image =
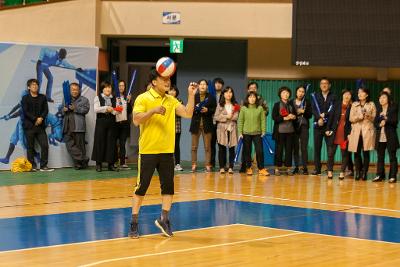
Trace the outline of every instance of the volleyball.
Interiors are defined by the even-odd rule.
[[[159,59],[156,64],[156,69],[159,75],[163,77],[170,77],[174,74],[176,69],[176,65],[174,61],[170,58],[168,57],[163,57]]]

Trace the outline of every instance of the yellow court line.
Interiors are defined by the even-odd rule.
[[[246,194],[234,193],[215,191],[206,190],[202,190],[202,192],[218,194],[245,197],[256,198],[274,200],[279,200],[293,202],[297,202],[314,204],[318,204],[330,206],[340,206],[352,208],[367,209],[382,211],[386,211],[400,213],[400,210],[387,209],[383,208],[372,207],[360,206],[351,205],[347,204],[333,203],[322,202],[307,200],[299,200],[284,198],[273,197],[263,196],[252,195]]]
[[[158,236],[163,234],[161,232],[159,233],[145,235],[141,235],[139,239],[133,239],[128,237],[124,237],[108,239],[104,239],[91,241],[79,242],[63,244],[49,246],[45,246],[29,248],[13,250],[4,251],[0,251],[0,254],[3,254],[17,252],[21,252],[40,249],[53,248],[67,246],[79,245],[84,244],[88,244],[100,242],[110,241],[114,241],[126,239],[131,240],[138,240],[145,237]],[[181,233],[195,231],[212,229],[226,227],[235,226],[239,224],[226,224],[228,225],[223,225],[206,227],[186,230],[174,231],[174,233]],[[165,238],[168,239],[170,238]]]
[[[185,249],[175,250],[163,252],[153,253],[133,256],[116,258],[99,261],[83,265],[78,266],[81,267],[88,267],[98,265],[100,264],[114,262],[124,260],[129,260],[148,257],[165,255],[170,254],[186,252],[199,250],[219,247],[236,245],[241,244],[260,241],[274,239],[278,238],[291,236],[303,234],[301,233],[295,232],[297,233],[292,233],[280,235],[266,237],[246,240],[232,242],[213,245],[203,246]]]

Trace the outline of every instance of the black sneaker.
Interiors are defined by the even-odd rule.
[[[136,222],[131,222],[130,225],[130,229],[128,235],[131,238],[139,238],[138,223]]]
[[[39,169],[41,170],[39,171],[44,172],[51,172],[55,170],[53,169],[49,168],[46,166]]]
[[[309,175],[308,170],[307,168],[303,168],[303,172],[302,170],[303,175]]]
[[[299,174],[300,172],[299,173],[299,168],[297,167],[295,167],[292,171],[293,176],[295,174]]]
[[[321,171],[315,170],[310,174],[314,176],[321,175]]]
[[[173,235],[170,224],[169,220],[167,221],[162,221],[160,218],[155,221],[155,225],[161,230],[164,235],[168,237],[172,237]]]

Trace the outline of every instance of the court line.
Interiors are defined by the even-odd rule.
[[[191,248],[176,250],[162,252],[145,254],[133,256],[117,258],[104,260],[91,263],[82,265],[79,265],[79,267],[89,267],[101,264],[106,263],[114,262],[124,260],[129,260],[148,257],[179,253],[199,250],[212,248],[216,248],[225,246],[229,246],[247,243],[260,241],[274,239],[278,238],[291,236],[303,234],[304,233],[298,232],[294,232],[296,233],[292,233],[280,235],[252,239],[232,242],[225,243],[213,245],[204,246]],[[290,231],[292,230],[287,230]]]
[[[204,190],[202,190],[203,192],[210,193],[226,195],[241,196],[245,197],[258,198],[264,199],[279,200],[293,202],[300,202],[305,203],[318,204],[332,206],[341,206],[345,207],[363,209],[367,209],[383,211],[387,211],[391,212],[400,213],[400,210],[387,209],[383,208],[371,207],[360,206],[345,204],[340,204],[321,202],[306,200],[297,200],[285,198],[272,197],[264,196],[251,195],[247,194],[233,193],[216,191]],[[267,203],[262,203],[265,204]]]
[[[319,233],[304,232],[295,230],[287,230],[293,232],[305,234],[314,235],[319,235],[329,237],[334,237],[346,239],[351,239],[359,241],[363,241],[378,242],[388,244],[392,244],[399,245],[399,243],[395,242],[384,241],[380,240],[364,239],[355,237],[341,236],[335,235],[331,235]],[[257,228],[265,228],[272,229],[285,230],[287,229],[275,228],[267,227],[256,225],[244,224],[238,223],[237,225],[247,226]]]
[[[151,234],[145,235],[140,235],[140,239],[134,239],[127,237],[114,238],[110,239],[105,239],[89,241],[82,242],[68,243],[49,246],[45,246],[29,248],[19,249],[14,250],[0,251],[0,254],[10,253],[15,252],[19,252],[48,248],[53,248],[66,246],[70,246],[84,244],[97,243],[95,242],[113,241],[126,239],[129,240],[140,240],[141,238],[162,235],[161,231],[160,233]],[[200,228],[190,229],[184,230],[174,231],[174,233],[182,233],[192,231],[205,230],[223,227],[227,227],[239,225],[235,223],[236,224],[230,224],[214,226]]]
[[[28,206],[48,205],[57,204],[69,203],[82,202],[95,201],[102,200],[119,199],[132,198],[134,194],[129,194],[131,195],[124,196],[104,197],[88,199],[68,200],[55,201],[51,202],[31,203],[12,205],[0,206],[0,209],[5,208],[23,207]],[[158,196],[161,194],[157,193],[150,193],[145,196]],[[186,190],[188,191],[176,191],[175,194],[191,192],[192,191]]]

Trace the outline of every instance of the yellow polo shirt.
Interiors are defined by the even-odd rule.
[[[165,107],[166,111],[164,115],[156,114],[152,115],[146,122],[140,125],[139,150],[139,154],[151,154],[170,153],[174,153],[175,139],[175,115],[176,109],[181,103],[175,98],[169,95],[162,97],[152,88],[146,92],[139,95],[136,99],[134,105],[133,112],[138,113],[146,112],[161,105]]]

